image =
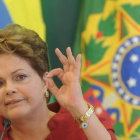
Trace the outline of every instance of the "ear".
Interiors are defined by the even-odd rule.
[[[47,91],[48,87],[48,82],[47,78],[48,72],[45,72],[43,76],[44,89],[44,91]]]

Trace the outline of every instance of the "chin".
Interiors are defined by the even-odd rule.
[[[24,118],[28,113],[28,111],[24,109],[18,108],[19,107],[15,108],[14,108],[8,111],[7,114],[7,118],[11,120],[16,120]]]

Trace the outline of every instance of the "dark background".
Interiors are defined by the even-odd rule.
[[[64,0],[54,0],[56,1],[48,0],[41,0],[43,11],[43,15],[44,21],[46,25],[46,34],[47,32],[46,38],[49,50],[49,54],[51,66],[51,69],[57,68],[61,67],[62,69],[62,65],[60,62],[58,58],[55,54],[55,48],[59,48],[62,52],[62,53],[66,55],[66,48],[69,46],[73,49],[75,39],[76,31],[80,9],[81,0],[72,0],[68,1]],[[54,80],[58,87],[59,87],[62,85],[60,81],[57,77],[54,77]]]

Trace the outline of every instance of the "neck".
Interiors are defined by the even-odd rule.
[[[9,134],[14,140],[19,140],[17,139],[23,140],[21,139],[26,140],[24,139],[28,140],[32,139],[36,140],[41,139],[39,140],[44,139],[45,139],[50,132],[50,130],[48,126],[48,123],[49,121],[55,113],[51,112],[47,107],[46,105],[44,108],[40,109],[39,110],[37,113],[33,114],[29,117],[28,118],[24,117],[23,119],[17,120],[11,120],[11,131],[10,129]]]

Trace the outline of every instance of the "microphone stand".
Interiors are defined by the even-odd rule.
[[[4,119],[2,123],[4,127],[3,132],[2,132],[0,140],[4,140],[3,139],[5,132],[6,128],[10,126],[11,124],[10,120],[8,119]]]

